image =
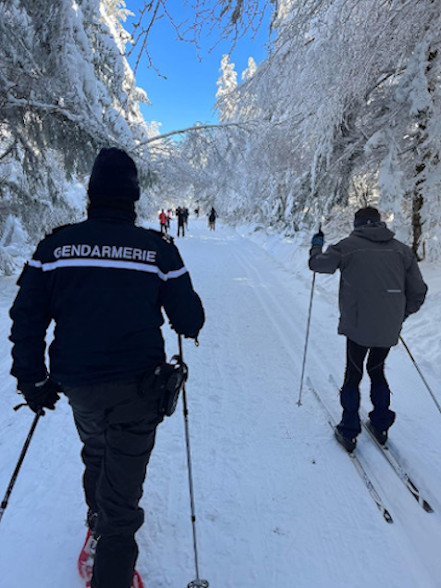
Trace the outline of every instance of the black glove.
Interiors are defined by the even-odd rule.
[[[198,339],[198,336],[200,331],[198,330],[199,331],[188,334],[184,334],[184,338],[188,338],[196,340]]]
[[[33,412],[44,414],[43,408],[54,410],[55,404],[59,399],[60,386],[50,379],[45,380],[47,381],[36,383],[29,383],[19,382],[17,387],[22,393],[29,407]]]
[[[324,243],[324,234],[321,230],[321,229],[317,232],[319,233],[314,234],[311,241],[311,247],[318,246],[322,247]]]

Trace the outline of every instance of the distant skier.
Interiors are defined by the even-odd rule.
[[[214,231],[215,229],[215,224],[217,216],[217,213],[213,206],[210,212],[208,215],[208,223],[209,229]]]
[[[167,233],[170,229],[172,213],[171,209],[167,209],[166,213],[167,221]]]
[[[162,209],[160,213],[159,214],[160,232],[164,234],[167,234],[169,226],[169,219],[167,215],[163,209]]]
[[[82,553],[89,549],[90,530],[97,541],[90,587],[95,588],[125,588],[143,586],[135,569],[138,551],[134,535],[144,522],[144,510],[139,506],[146,469],[154,444],[157,425],[163,420],[166,394],[156,383],[157,368],[165,361],[164,343],[160,327],[163,323],[162,308],[176,333],[195,339],[204,322],[203,307],[177,249],[171,238],[135,225],[135,202],[141,197],[135,162],[122,150],[105,147],[97,156],[90,176],[88,218],[83,222],[58,228],[41,242],[18,280],[20,288],[10,313],[13,322],[10,340],[14,343],[12,373],[30,408],[37,413],[47,408],[54,409],[61,389],[68,397],[78,432],[83,444],[82,457],[85,467],[83,481],[88,513],[88,540]],[[45,335],[51,320],[55,320],[55,337],[49,349],[50,372],[45,365]],[[79,570],[90,570],[90,563],[80,557]],[[87,586],[90,578],[83,574]]]
[[[184,210],[184,221],[186,229],[188,229],[189,210],[187,207],[186,207],[182,210]]]
[[[185,212],[184,208],[180,207],[178,207],[176,211],[177,221],[177,237],[179,237],[182,233],[182,237],[186,236],[185,235]]]
[[[374,408],[369,414],[368,425],[381,444],[385,444],[389,430],[395,419],[395,414],[390,408],[390,390],[384,372],[384,363],[391,347],[398,343],[403,321],[411,314],[417,312],[425,300],[427,289],[419,269],[415,255],[408,246],[394,238],[394,233],[387,228],[376,208],[366,207],[355,212],[354,229],[348,237],[322,251],[324,236],[321,230],[313,236],[309,262],[310,269],[316,272],[333,274],[339,268],[341,273],[339,298],[340,316],[338,333],[347,336],[346,367],[344,380],[340,393],[340,399],[343,410],[342,418],[335,430],[336,439],[351,453],[355,448],[357,435],[361,432],[359,413],[360,397],[359,386],[362,378],[364,361],[367,355],[367,369],[371,382],[370,397]]]

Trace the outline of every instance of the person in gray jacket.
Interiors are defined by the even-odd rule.
[[[415,255],[408,246],[394,238],[394,233],[387,228],[376,208],[366,207],[355,212],[354,229],[348,237],[322,251],[324,236],[321,230],[313,236],[310,252],[309,267],[313,272],[333,274],[338,268],[341,273],[339,292],[340,319],[337,333],[347,336],[345,377],[340,393],[340,400],[343,412],[341,421],[335,429],[335,436],[349,453],[355,449],[357,436],[361,431],[359,414],[360,398],[359,385],[363,375],[363,365],[367,355],[366,367],[371,381],[370,397],[374,408],[369,414],[368,425],[381,444],[385,444],[389,430],[395,419],[395,414],[390,408],[390,389],[384,373],[384,363],[391,347],[397,344],[403,322],[409,315],[418,311],[425,299],[427,287],[423,280]]]

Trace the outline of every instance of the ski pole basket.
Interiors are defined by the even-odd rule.
[[[195,579],[188,584],[187,588],[209,588],[209,583],[207,580],[199,579]]]

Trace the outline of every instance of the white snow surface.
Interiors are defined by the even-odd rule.
[[[337,335],[337,300],[338,276],[316,276],[302,405],[297,404],[313,273],[307,269],[309,234],[290,239],[247,227],[219,226],[209,233],[205,220],[190,218],[189,234],[176,241],[206,309],[206,323],[197,349],[191,340],[184,340],[184,355],[191,371],[187,386],[196,511],[200,576],[210,581],[210,588],[341,588],[385,586],[392,588],[433,588],[441,586],[441,496],[441,415],[402,345],[393,348],[387,361],[387,374],[393,394],[392,407],[398,415],[389,437],[408,470],[436,511],[427,514],[413,498],[365,433],[360,435],[357,449],[395,522],[386,524],[349,458],[334,440],[325,416],[305,382],[309,376],[337,419],[341,416],[337,389],[328,381],[331,374],[341,383],[344,369],[345,338]],[[6,588],[81,588],[75,564],[85,535],[80,445],[66,398],[60,399],[55,412],[49,411],[40,421],[0,525],[0,584]],[[175,414],[160,425],[142,500],[147,520],[137,535],[140,551],[137,567],[148,588],[184,588],[195,577],[182,406],[181,401]],[[0,324],[2,387],[0,399],[0,499],[5,492],[34,416],[28,409],[11,410],[21,400],[14,394],[15,381],[10,375],[9,310],[16,292],[16,276],[0,278]],[[421,269],[430,291],[421,311],[406,321],[402,334],[439,402],[441,367],[440,319],[441,277],[439,265],[422,264]],[[177,352],[177,337],[165,327],[168,355]],[[362,406],[369,411],[369,391],[365,376],[362,387]]]

